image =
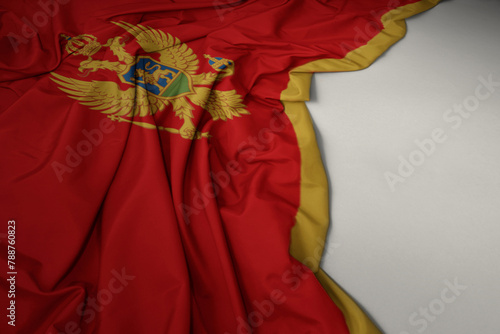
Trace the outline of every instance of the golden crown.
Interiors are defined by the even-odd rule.
[[[223,71],[229,69],[232,65],[233,67],[233,63],[231,60],[219,57],[213,57],[207,54],[204,54],[204,57],[208,59],[209,63],[212,67],[213,68],[218,71]]]
[[[91,56],[98,52],[102,46],[97,40],[95,36],[87,34],[79,35],[75,37],[68,36],[64,34],[60,35],[67,40],[66,50],[69,54],[76,55]]]

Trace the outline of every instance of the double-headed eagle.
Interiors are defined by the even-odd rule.
[[[110,38],[104,46],[98,42],[96,37],[86,34],[73,37],[62,35],[67,39],[66,50],[69,54],[89,57],[80,63],[79,71],[86,74],[100,70],[106,70],[116,72],[121,83],[131,86],[123,91],[122,86],[115,81],[85,81],[63,76],[53,72],[51,79],[58,84],[59,88],[81,104],[108,115],[111,120],[127,122],[150,129],[157,129],[179,134],[184,139],[198,139],[209,136],[208,132],[198,132],[192,121],[194,105],[198,106],[209,112],[214,120],[228,120],[248,113],[241,97],[235,90],[225,91],[216,90],[212,88],[216,81],[234,73],[234,61],[205,54],[208,62],[216,72],[196,74],[199,62],[197,56],[188,46],[169,34],[162,31],[141,25],[134,25],[122,21],[113,23],[127,30],[147,54],[133,56],[126,51],[120,37]],[[158,126],[147,117],[163,110],[170,105],[177,116],[184,121],[180,129]],[[119,61],[95,60],[91,57],[103,47],[108,47]],[[152,58],[153,54],[159,54],[159,57]]]

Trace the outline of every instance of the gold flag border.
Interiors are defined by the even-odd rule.
[[[343,59],[324,59],[313,61],[295,68],[289,72],[289,82],[287,88],[282,91],[280,98],[284,106],[284,110],[291,122],[295,131],[301,156],[301,183],[300,204],[296,216],[296,223],[291,232],[290,254],[298,260],[309,266],[332,299],[342,312],[351,333],[356,334],[377,334],[381,333],[365,312],[360,308],[352,298],[321,269],[320,264],[329,225],[329,203],[328,182],[317,143],[310,115],[305,103],[309,98],[309,93],[312,74],[316,72],[328,72],[351,71],[359,70],[367,67],[371,64],[392,45],[401,39],[406,34],[406,24],[405,19],[434,7],[441,0],[424,0],[399,7],[389,11],[381,17],[384,29],[364,45],[351,51]]]

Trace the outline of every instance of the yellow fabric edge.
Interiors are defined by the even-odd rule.
[[[440,0],[423,0],[418,2],[396,8],[386,13],[382,18],[384,29],[373,38],[365,45],[351,51],[343,59],[324,59],[313,61],[298,67],[290,71],[288,87],[281,93],[280,98],[284,106],[284,110],[291,122],[296,134],[301,157],[301,185],[300,204],[296,217],[296,223],[292,230],[291,235],[290,253],[298,260],[310,267],[331,298],[343,313],[351,334],[377,334],[381,332],[352,298],[341,289],[320,267],[320,263],[329,224],[329,204],[328,183],[309,112],[305,104],[309,97],[310,83],[313,72],[331,72],[359,70],[367,67],[392,45],[403,37],[406,32],[406,26],[405,19],[429,9],[438,4]]]

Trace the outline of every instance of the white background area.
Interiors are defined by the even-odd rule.
[[[368,311],[386,334],[500,334],[500,0],[453,0],[443,2],[429,11],[409,19],[407,35],[367,69],[355,72],[314,74],[311,90],[311,101],[307,103],[315,125],[324,163],[329,177],[331,196],[331,226],[323,264],[324,269]],[[427,144],[428,155],[415,143],[430,140],[434,131],[442,132],[441,143]],[[490,75],[499,84],[489,98],[483,98],[488,91],[478,78],[487,80]],[[404,169],[402,178],[398,172],[402,159],[408,161],[412,156],[417,165]],[[401,177],[391,187],[387,179],[388,172]],[[467,112],[462,116],[453,110],[457,105]],[[447,286],[459,284],[455,291]],[[483,100],[476,99],[477,89]]]

